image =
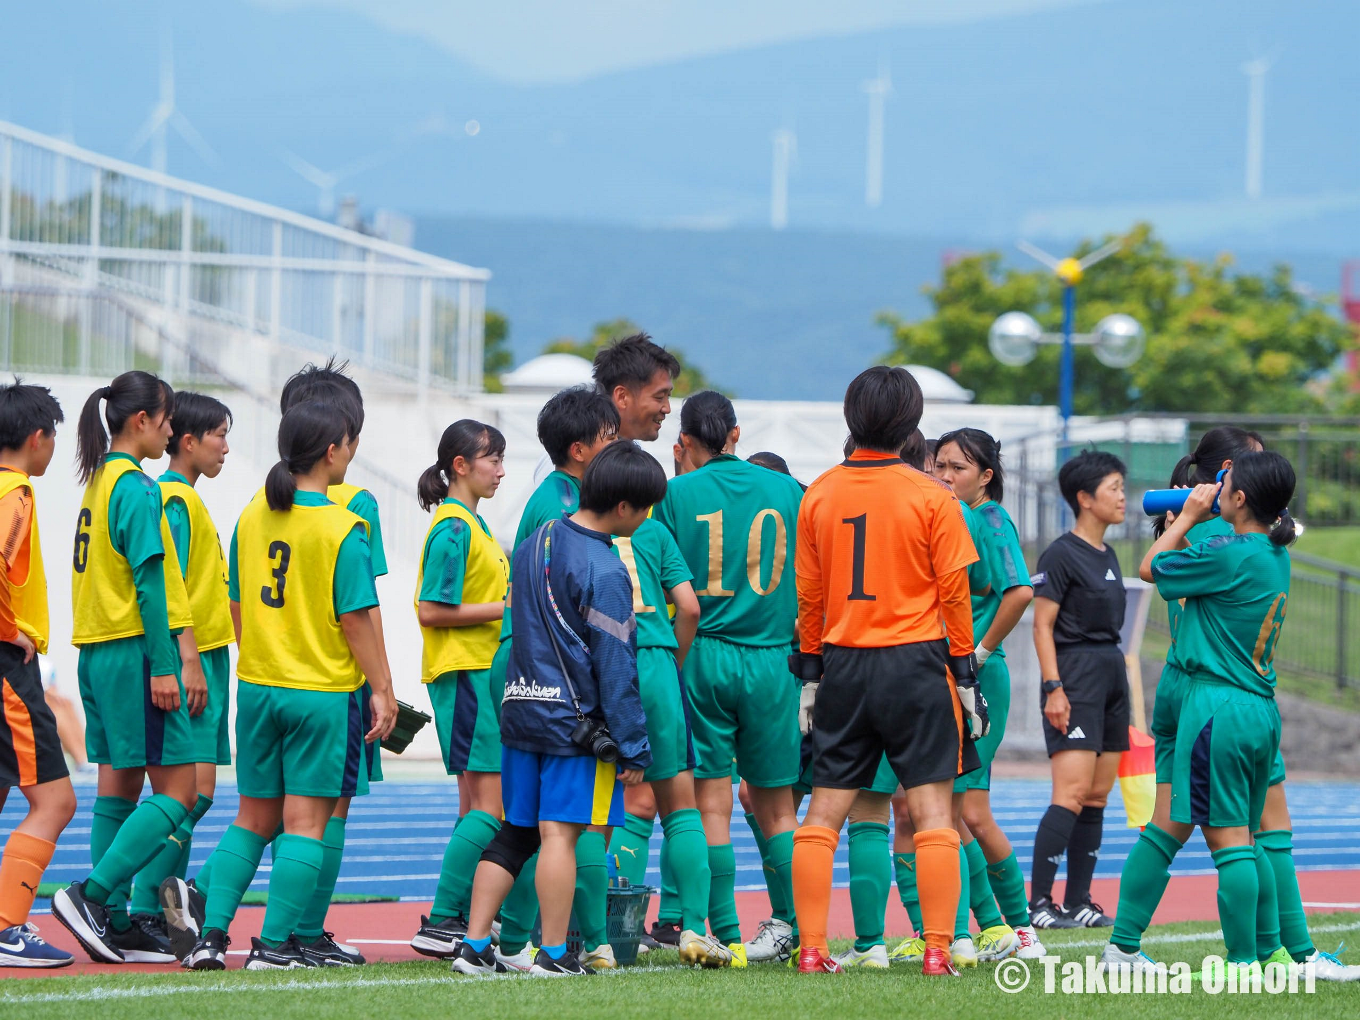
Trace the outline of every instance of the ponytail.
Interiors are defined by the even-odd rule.
[[[1297,537],[1297,530],[1296,525],[1287,508],[1281,514],[1269,534],[1270,541],[1277,546],[1288,546],[1293,544]]]
[[[452,462],[460,456],[469,462],[481,456],[495,456],[504,454],[506,447],[504,435],[494,427],[472,419],[463,419],[453,423],[444,430],[437,448],[437,461],[422,473],[417,483],[417,497],[422,510],[428,511],[447,498],[455,473]]]
[[[730,400],[722,394],[712,390],[705,390],[689,396],[682,406],[680,418],[680,433],[691,437],[712,455],[723,454],[730,434],[737,424],[735,411]]]
[[[153,374],[134,369],[116,377],[110,384],[92,392],[82,408],[77,425],[77,475],[81,484],[87,484],[101,466],[111,444],[111,437],[120,434],[128,420],[144,410],[148,415],[173,414],[174,392],[170,385]],[[99,406],[101,400],[107,401],[104,416],[108,431],[100,421]]]
[[[279,426],[278,448],[281,459],[269,470],[265,485],[266,502],[271,510],[286,511],[293,507],[297,490],[296,475],[308,472],[326,455],[331,447],[342,445],[348,438],[348,420],[344,409],[333,403],[310,401],[293,405],[283,416]]]

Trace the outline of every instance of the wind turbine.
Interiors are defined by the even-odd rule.
[[[1261,199],[1263,174],[1264,114],[1264,96],[1265,76],[1273,64],[1273,58],[1259,57],[1242,65],[1242,70],[1249,78],[1248,128],[1247,133],[1245,188],[1247,198],[1251,200]]]
[[[869,97],[869,110],[866,155],[866,176],[865,205],[870,208],[880,207],[882,200],[884,164],[884,118],[886,98],[893,93],[888,66],[881,63],[877,77],[863,82],[862,87]]]
[[[281,157],[294,171],[318,189],[318,213],[323,218],[329,218],[335,210],[335,188],[343,181],[375,167],[388,160],[391,154],[387,152],[379,152],[334,171],[326,171],[321,169],[289,150],[282,150]]]
[[[772,230],[783,230],[788,226],[788,182],[791,164],[796,157],[796,135],[792,129],[782,128],[772,132],[773,154],[770,218]]]
[[[176,106],[174,65],[171,38],[167,29],[162,44],[158,102],[129,145],[129,151],[134,155],[150,142],[151,146],[151,168],[164,175],[167,168],[167,135],[171,127],[209,166],[216,166],[221,162],[211,147]]]

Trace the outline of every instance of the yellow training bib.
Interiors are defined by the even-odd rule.
[[[226,566],[218,533],[205,505],[194,487],[180,481],[160,481],[163,503],[168,504],[172,498],[182,500],[187,510],[191,530],[185,583],[194,624],[194,635],[197,648],[201,652],[224,647],[233,642],[235,635],[230,613]]]
[[[104,463],[87,485],[79,512],[73,559],[72,590],[73,620],[73,645],[80,646],[144,634],[144,629],[137,601],[133,574],[129,562],[112,544],[109,528],[110,500],[118,479],[130,472],[141,472],[139,464],[119,456]],[[193,626],[188,597],[172,537],[162,510],[160,524],[169,627],[174,632]]]
[[[237,675],[242,680],[263,685],[321,691],[348,692],[358,689],[364,680],[334,611],[334,577],[341,545],[356,526],[368,527],[361,517],[335,504],[315,506],[296,505],[289,511],[271,511],[263,494],[258,494],[243,512],[236,529],[236,558],[242,631]]]
[[[470,540],[462,596],[465,604],[486,603],[505,600],[509,584],[509,563],[499,544],[484,528],[479,519],[458,502],[448,501],[437,506],[424,546],[426,551],[435,528],[443,521],[453,519],[461,520],[469,528]],[[502,620],[498,619],[469,627],[423,627],[422,682],[429,683],[445,672],[489,668],[499,644]],[[425,566],[423,553],[416,587],[415,602],[418,611]]]
[[[40,545],[36,506],[33,508],[29,532],[20,545],[8,575],[12,606],[18,629],[32,640],[38,652],[43,654],[47,653],[49,637],[49,620],[45,571]],[[0,498],[19,488],[28,489],[31,498],[33,494],[31,481],[27,475],[17,470],[0,471]]]

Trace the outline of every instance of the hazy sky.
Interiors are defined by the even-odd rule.
[[[343,8],[358,12],[390,28],[420,35],[487,72],[505,80],[521,82],[561,81],[699,55],[822,35],[860,32],[891,25],[977,20],[1029,11],[1064,7],[1104,0],[836,0],[615,0],[373,0],[251,0],[262,6],[276,8],[315,6]]]

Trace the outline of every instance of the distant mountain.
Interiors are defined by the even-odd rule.
[[[285,147],[327,171],[382,157],[340,185],[372,206],[464,217],[525,217],[758,229],[767,223],[772,130],[785,125],[797,131],[798,153],[790,188],[790,222],[800,228],[1010,241],[1019,231],[1058,239],[1121,225],[1151,210],[1162,233],[1176,242],[1343,254],[1360,246],[1360,144],[1355,135],[1354,98],[1360,93],[1360,6],[1352,0],[1197,0],[1128,0],[958,25],[917,26],[779,45],[604,76],[577,84],[517,88],[475,71],[432,45],[331,8],[273,12],[234,0],[171,5],[179,105],[223,158],[208,168],[182,144],[171,141],[171,172],[311,212],[317,194],[279,158]],[[40,4],[11,4],[4,18],[9,45],[0,68],[0,115],[119,156],[156,99],[160,30],[153,7],[82,0],[47,0]],[[1263,52],[1279,57],[1266,82],[1265,202],[1242,203],[1247,88],[1240,63]],[[866,102],[860,83],[887,59],[896,91],[887,105],[885,202],[872,212],[863,205]]]

